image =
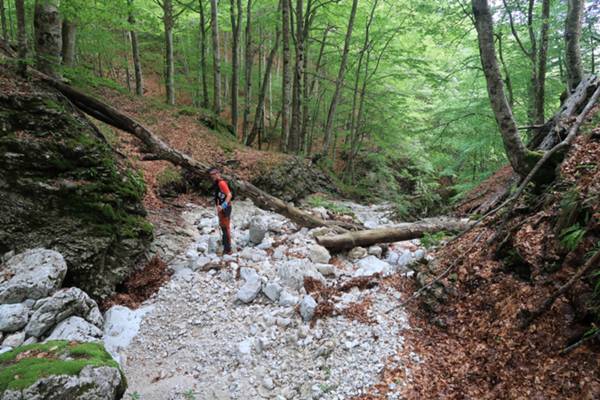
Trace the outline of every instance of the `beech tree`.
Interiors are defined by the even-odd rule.
[[[40,71],[52,77],[60,77],[60,72],[61,55],[62,47],[62,22],[58,6],[59,0],[36,0],[35,4],[34,13],[35,46],[36,58],[36,68]]]
[[[230,15],[232,30],[232,72],[231,95],[231,122],[234,135],[237,136],[238,114],[238,96],[239,74],[239,44],[241,28],[242,14],[242,4],[241,0],[230,0]]]
[[[282,151],[287,151],[290,132],[290,125],[289,121],[290,111],[290,93],[291,89],[290,70],[290,0],[282,0],[281,14],[282,20],[282,33],[283,49],[282,60],[283,64],[282,81],[282,96],[281,119],[281,143],[280,147]]]
[[[218,25],[218,9],[217,0],[211,0],[211,20],[212,42],[213,64],[213,112],[218,115],[221,111],[221,75],[219,38]]]
[[[566,63],[567,87],[569,93],[573,92],[583,77],[583,67],[580,46],[584,1],[582,0],[567,0],[568,7],[567,14],[565,21],[565,37],[566,51],[565,49]]]
[[[516,123],[504,92],[504,87],[497,60],[494,41],[493,22],[487,0],[472,0],[472,7],[478,38],[481,62],[487,85],[488,94],[495,117],[501,133],[506,153],[513,168],[519,175],[524,176],[528,173],[532,165],[529,161],[530,156],[519,135]]]
[[[20,75],[24,77],[26,76],[27,64],[26,60],[27,56],[27,43],[26,24],[24,0],[15,0],[16,15],[17,23],[17,33],[18,55],[18,71]]]
[[[142,67],[140,59],[140,55],[137,32],[134,28],[135,26],[135,19],[133,7],[133,0],[128,0],[128,21],[131,28],[129,34],[131,42],[132,52],[132,57],[134,66],[135,84],[135,93],[139,96],[143,96],[143,82]]]
[[[2,37],[4,41],[8,41],[8,30],[6,16],[6,12],[4,0],[0,0],[0,23],[1,27]]]

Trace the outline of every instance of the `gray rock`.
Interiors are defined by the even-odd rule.
[[[52,331],[46,340],[65,340],[83,342],[99,341],[103,334],[103,333],[97,326],[93,325],[82,318],[77,316],[73,316],[61,321]]]
[[[371,255],[372,255],[378,258],[381,258],[383,252],[381,247],[379,246],[370,246],[368,249],[368,254]]]
[[[78,375],[52,375],[40,378],[30,386],[20,391],[10,390],[5,391],[1,399],[6,400],[57,400],[62,399],[85,400],[115,400],[121,398],[125,382],[122,382],[122,377],[120,371],[116,368],[105,366],[93,366],[89,365],[84,367]]]
[[[261,290],[262,286],[262,282],[260,276],[256,272],[256,271],[250,268],[241,268],[241,275],[245,281],[244,285],[239,289],[236,295],[236,299],[244,303],[249,303],[253,301],[257,296]]]
[[[320,273],[324,276],[335,276],[335,268],[333,265],[329,264],[317,264],[316,267],[319,273]]]
[[[55,325],[67,318],[74,315],[83,317],[91,323],[97,323],[101,326],[102,320],[98,320],[97,305],[86,293],[77,288],[73,287],[56,292],[52,297],[46,298],[38,301],[34,307],[35,310],[30,319],[25,329],[26,333],[30,336],[41,337]]]
[[[199,256],[199,257],[191,261],[190,262],[190,268],[194,271],[201,270],[205,269],[203,268],[212,262],[211,258],[204,256]]]
[[[281,285],[277,283],[271,282],[269,282],[263,286],[262,290],[266,297],[270,299],[271,301],[276,302],[279,300],[282,289]]]
[[[302,317],[305,322],[309,321],[313,318],[314,314],[317,304],[315,300],[309,295],[305,295],[300,304],[300,313]]]
[[[404,267],[407,266],[413,262],[414,260],[413,254],[409,251],[407,251],[400,255],[397,261],[397,265],[400,267]]]
[[[0,332],[13,332],[22,328],[26,325],[29,317],[29,308],[22,303],[20,304],[0,304]]]
[[[391,268],[390,265],[374,256],[372,255],[360,260],[357,264],[359,268],[355,271],[353,275],[354,277],[369,276],[373,275],[377,273],[384,275],[390,272]]]
[[[0,276],[0,304],[5,303],[18,303],[28,299],[39,299],[47,296],[51,294],[61,286],[67,271],[67,265],[62,255],[56,251],[39,248],[28,250],[9,259],[5,264],[5,272],[4,276],[10,276],[9,280]]]
[[[243,259],[251,260],[251,261],[255,262],[259,262],[265,260],[267,257],[267,253],[263,250],[257,248],[247,247],[246,246],[239,254],[239,256]]]
[[[329,251],[324,247],[317,244],[312,244],[314,245],[309,246],[309,253],[308,255],[310,260],[315,263],[327,264],[331,258]]]
[[[356,247],[351,250],[350,250],[348,254],[348,258],[352,260],[357,260],[362,258],[366,256],[367,255],[367,251],[365,248],[361,247]]]
[[[256,245],[261,243],[265,237],[266,233],[267,233],[268,227],[263,218],[258,215],[251,220],[249,228],[249,241]]]
[[[14,348],[20,346],[24,343],[25,339],[25,334],[24,330],[19,332],[15,333],[6,337],[2,343],[2,346],[7,347],[12,347]]]
[[[285,307],[292,307],[299,303],[299,298],[288,292],[287,290],[283,289],[280,294],[279,301],[279,305]]]
[[[283,285],[295,290],[299,290],[304,286],[304,277],[311,277],[325,283],[325,278],[318,271],[314,265],[306,262],[306,260],[300,259],[291,259],[293,260],[286,261],[278,265],[277,270],[278,275]]]

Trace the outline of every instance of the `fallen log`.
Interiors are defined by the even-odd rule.
[[[317,242],[321,245],[331,250],[340,250],[349,249],[359,246],[367,246],[380,243],[388,243],[419,238],[427,234],[443,231],[454,232],[463,231],[476,222],[468,219],[460,219],[441,217],[426,219],[412,223],[403,223],[388,227],[344,233],[343,234],[323,236],[317,237]]]
[[[105,103],[81,92],[62,82],[47,76],[35,70],[29,69],[33,74],[60,92],[78,108],[87,114],[103,122],[137,137],[143,143],[144,151],[150,158],[168,161],[189,171],[200,176],[206,176],[210,165],[196,160],[185,154],[171,147],[144,126],[133,119]],[[339,232],[344,232],[349,229],[360,229],[360,225],[337,221],[326,221],[268,194],[247,181],[239,179],[234,176],[225,176],[226,179],[234,183],[239,193],[251,199],[260,208],[271,210],[285,216],[300,226],[311,228],[326,226],[332,227]]]

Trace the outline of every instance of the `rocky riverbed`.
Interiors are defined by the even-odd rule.
[[[405,266],[426,254],[416,241],[400,242],[386,247],[356,248],[346,254],[331,256],[327,250],[317,245],[314,236],[323,233],[323,229],[300,229],[284,217],[258,209],[249,202],[237,201],[233,213],[233,238],[238,251],[231,256],[218,257],[220,243],[217,222],[213,209],[189,204],[182,215],[184,223],[174,232],[165,232],[157,238],[153,248],[175,272],[171,280],[135,313],[123,312],[112,333],[105,332],[107,347],[121,362],[129,383],[127,397],[145,399],[347,399],[364,393],[365,388],[378,382],[384,365],[403,368],[403,360],[396,355],[404,346],[403,331],[410,329],[405,313],[400,309],[386,313],[400,298],[400,293],[384,285],[361,289],[357,287],[334,293],[330,299],[333,306],[332,315],[319,318],[318,296],[305,290],[304,277],[332,288],[358,277],[397,274],[410,276],[413,272]],[[369,207],[343,203],[369,228],[389,223],[387,206]],[[358,321],[343,310],[361,308],[367,320]],[[409,353],[415,361],[419,354]],[[106,316],[107,324],[115,318]],[[327,214],[326,209],[315,210]]]

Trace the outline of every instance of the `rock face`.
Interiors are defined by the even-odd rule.
[[[81,342],[99,341],[103,334],[103,333],[97,326],[93,325],[82,318],[77,316],[73,316],[66,319],[61,322],[53,329],[52,333],[48,336],[47,340],[65,340]]]
[[[91,123],[51,89],[39,83],[24,82],[10,73],[7,68],[1,68],[2,78],[14,84],[14,90],[0,92],[0,119],[2,123],[0,131],[0,255],[12,250],[19,252],[27,248],[46,247],[58,251],[64,256],[68,269],[66,280],[68,284],[78,286],[96,298],[108,294],[126,277],[149,243],[152,235],[152,226],[144,219],[145,211],[141,203],[145,188],[142,178],[117,160],[103,137]]]
[[[82,400],[111,400],[121,399],[126,387],[126,383],[123,376],[116,363],[99,343],[74,344],[64,341],[53,341],[48,343],[25,346],[8,353],[0,361],[0,371],[4,370],[8,377],[28,376],[28,379],[6,379],[0,387],[0,400],[26,400],[59,399]],[[31,359],[39,354],[45,354],[44,358],[36,358],[36,370],[28,369]]]
[[[22,304],[0,304],[0,332],[11,332],[16,331],[24,327],[27,323],[28,318],[29,314],[29,308]]]
[[[60,288],[67,271],[67,266],[64,259],[61,254],[51,250],[38,248],[29,250],[10,258],[5,265],[5,273],[0,276],[0,303],[15,303],[20,302],[26,299],[39,299],[49,295]],[[11,276],[9,279],[3,278]],[[6,279],[3,283],[2,279]]]
[[[308,161],[298,157],[290,157],[277,166],[265,165],[264,168],[251,183],[255,185],[270,194],[286,201],[297,201],[311,194],[319,192],[324,193],[331,193],[335,186],[332,182],[323,172]]]

